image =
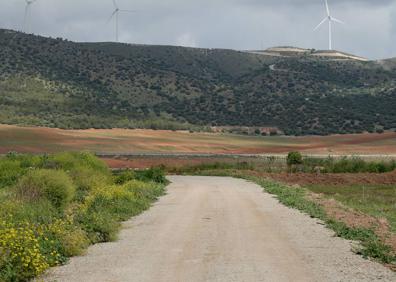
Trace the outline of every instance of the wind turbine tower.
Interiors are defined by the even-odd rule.
[[[331,16],[329,5],[327,0],[325,0],[326,9],[327,15],[319,24],[314,30],[316,31],[321,26],[327,21],[328,21],[329,31],[329,50],[332,50],[333,48],[332,35],[332,23],[334,22],[342,24],[344,24],[344,22]]]
[[[38,0],[25,0],[26,3],[25,10],[24,18],[23,29],[24,32],[29,33],[31,32],[31,25],[30,21],[31,13],[31,7],[33,3],[37,1]]]
[[[114,17],[115,19],[115,36],[116,42],[119,42],[119,13],[132,13],[136,12],[132,10],[128,10],[120,9],[115,0],[113,0],[114,8],[114,10],[112,14],[111,15],[110,19],[107,21],[110,22]]]

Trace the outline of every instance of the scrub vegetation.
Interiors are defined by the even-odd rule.
[[[49,267],[64,264],[69,257],[83,254],[87,247],[91,244],[115,240],[120,226],[120,222],[138,214],[150,207],[151,203],[164,193],[164,189],[166,182],[163,171],[159,169],[146,170],[142,172],[124,172],[114,175],[104,163],[91,154],[87,153],[63,153],[52,155],[35,156],[10,153],[4,157],[0,158],[0,199],[1,203],[0,218],[0,281],[26,281],[41,274]]]

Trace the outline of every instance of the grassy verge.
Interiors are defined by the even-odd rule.
[[[367,161],[361,158],[357,157],[344,157],[337,159],[332,157],[324,158],[319,158],[305,157],[302,162],[298,169],[303,172],[314,172],[318,170],[324,173],[383,173],[390,172],[396,169],[396,161],[392,160],[384,161],[386,160],[378,161]]]
[[[37,156],[10,154],[4,158],[0,158],[0,199],[2,206],[0,213],[0,281],[26,281],[41,274],[50,267],[65,263],[69,257],[82,254],[90,244],[115,240],[120,226],[120,222],[140,213],[150,207],[151,203],[164,193],[164,189],[166,182],[163,171],[159,169],[154,169],[141,172],[121,172],[114,176],[104,163],[89,153],[62,153],[48,156]]]
[[[383,243],[379,237],[375,234],[374,230],[365,228],[352,228],[343,223],[328,216],[322,206],[307,197],[308,189],[301,187],[292,187],[269,179],[253,176],[248,171],[220,169],[221,170],[205,170],[195,171],[195,175],[220,176],[228,176],[242,178],[256,183],[263,187],[265,191],[276,196],[281,203],[289,207],[297,209],[305,213],[314,218],[317,218],[323,221],[327,227],[333,230],[337,236],[345,239],[358,241],[361,246],[353,251],[367,258],[371,258],[385,264],[396,265],[396,256],[391,247]]]
[[[396,232],[396,185],[367,185],[358,184],[354,185],[309,185],[305,187],[315,193],[322,194],[328,197],[333,198],[347,206],[366,214],[379,218],[386,218],[390,225],[392,231]]]

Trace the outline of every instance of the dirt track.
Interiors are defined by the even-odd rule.
[[[318,221],[281,205],[271,196],[265,193],[257,186],[242,180],[227,178],[201,177],[182,177],[176,176],[169,179],[174,183],[169,188],[168,193],[149,211],[127,222],[118,242],[93,246],[86,256],[72,259],[69,265],[53,269],[44,281],[176,281],[332,281],[396,281],[396,275],[381,265],[364,259],[352,253],[350,242],[332,236],[332,232],[320,225]]]

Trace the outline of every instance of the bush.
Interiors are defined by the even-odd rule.
[[[75,228],[73,229],[68,231],[68,232],[61,234],[60,239],[63,244],[64,250],[65,250],[64,255],[67,257],[78,256],[83,254],[90,243],[86,233],[81,229],[79,228]]]
[[[134,171],[132,170],[125,170],[118,173],[114,176],[114,180],[115,184],[121,185],[124,184],[129,181],[136,179],[136,175]]]
[[[112,217],[110,213],[103,211],[94,212],[90,212],[82,211],[76,218],[79,223],[82,226],[83,230],[87,232],[87,235],[91,243],[95,244],[96,243],[114,241],[117,237],[116,235],[118,231],[120,226],[118,222]]]
[[[155,184],[151,183],[146,183],[139,181],[131,181],[127,183],[126,183],[124,187],[129,191],[132,192],[135,198],[142,201],[143,202],[147,202],[147,203],[151,202],[155,200],[164,193],[164,190],[162,185]]]
[[[14,185],[21,176],[25,173],[23,169],[20,166],[20,162],[16,160],[0,159],[0,188],[6,187],[9,186]]]
[[[79,201],[83,201],[84,197],[88,195],[90,191],[91,191],[100,187],[112,184],[112,179],[109,173],[105,173],[93,169],[88,167],[76,167],[68,173],[72,179],[76,187],[76,199]]]
[[[12,222],[17,223],[30,222],[40,224],[49,224],[54,220],[52,219],[59,215],[59,211],[47,200],[43,199],[37,202],[25,202],[19,199],[9,198],[11,199],[4,199],[1,204],[0,215],[0,220],[6,218],[12,217]]]
[[[161,183],[163,184],[167,182],[165,175],[164,169],[158,167],[154,167],[147,170],[140,171],[136,171],[136,178],[137,180],[146,181],[152,181],[157,183]]]
[[[65,261],[67,257],[69,257],[83,254],[83,253],[89,244],[89,240],[85,232],[78,226],[74,224],[73,220],[69,219],[64,220],[58,219],[48,225],[45,225],[43,233],[47,236],[47,239],[50,239],[54,242],[58,241],[58,248],[57,246],[58,253],[62,255],[54,264],[56,264],[59,262]],[[48,253],[52,252],[54,248],[48,248]]]
[[[106,212],[118,220],[123,220],[128,219],[132,215],[133,215],[136,208],[135,204],[136,200],[133,193],[124,187],[122,186],[108,186],[97,190],[91,195],[86,199],[85,206],[88,213]]]
[[[65,172],[52,170],[43,170],[32,170],[21,179],[16,186],[16,190],[18,197],[29,202],[37,202],[43,199],[49,200],[57,209],[61,210],[74,198],[75,188],[71,180]]]
[[[82,167],[89,168],[99,172],[99,171],[108,174],[108,168],[104,162],[96,157],[92,154],[87,152],[80,153],[76,152],[70,153],[59,153],[48,157],[43,165],[44,168],[55,169],[61,169],[67,171],[72,171],[78,169]]]
[[[35,234],[33,227],[27,224],[23,226],[15,226],[14,224],[3,221],[0,221],[0,280],[3,279],[6,281],[25,281],[30,279],[43,273],[49,266],[44,255],[40,251],[40,246]]]
[[[290,152],[287,157],[287,165],[290,166],[297,165],[301,165],[303,162],[303,158],[301,153],[299,152]]]

